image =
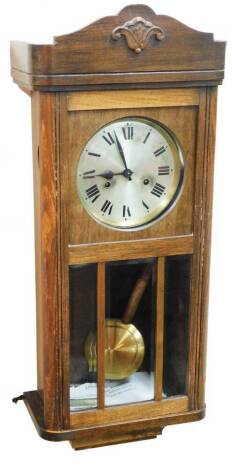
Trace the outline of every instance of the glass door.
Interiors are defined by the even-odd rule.
[[[85,353],[86,345],[86,339],[90,331],[96,331],[97,325],[97,312],[96,308],[97,304],[97,264],[88,264],[70,267],[69,273],[70,295],[70,411],[75,412],[97,407],[97,382],[96,359],[96,345],[93,345],[89,353],[88,359]]]
[[[156,280],[156,261],[152,260],[137,260],[109,263],[106,267],[106,285],[105,340],[105,405],[108,406],[154,400],[154,379],[155,343],[154,339],[156,310],[155,300]]]
[[[70,294],[70,412],[74,413],[97,408],[105,408],[130,404],[160,401],[179,395],[187,395],[190,290],[191,270],[191,255],[185,255],[81,265],[70,266],[69,272]]]

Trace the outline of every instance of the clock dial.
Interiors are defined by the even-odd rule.
[[[77,188],[80,200],[89,215],[99,222],[109,227],[121,230],[131,230],[145,227],[162,216],[174,205],[183,185],[184,167],[182,151],[176,138],[172,132],[159,123],[144,118],[124,118],[110,123],[99,130],[87,143],[81,154],[77,169]]]

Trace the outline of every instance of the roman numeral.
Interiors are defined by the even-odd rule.
[[[142,203],[144,207],[148,210],[149,210],[149,206],[142,200]]]
[[[166,151],[166,148],[163,146],[161,147],[154,152],[155,157],[158,157],[159,156]]]
[[[107,137],[104,135],[102,136],[103,138],[110,146],[115,143],[115,142],[111,134],[110,133],[109,131],[107,134],[109,136]]]
[[[108,215],[110,215],[112,211],[113,205],[111,202],[112,201],[106,200],[101,208],[101,212],[102,210],[104,214],[105,213],[108,211]]]
[[[133,127],[126,126],[128,127],[123,127],[122,129],[125,141],[126,140],[132,140],[133,138],[133,136],[134,132]]]
[[[101,155],[93,152],[88,152],[89,157],[90,156],[101,157]]]
[[[92,203],[93,203],[97,200],[100,195],[100,192],[97,185],[96,184],[92,186],[86,190],[87,198],[91,199]]]
[[[87,171],[83,173],[82,177],[84,178],[82,179],[88,179],[95,178],[95,174],[96,170],[90,170],[92,171]]]
[[[158,183],[156,183],[151,192],[151,194],[152,194],[158,197],[162,196],[163,192],[164,194],[165,189],[166,188],[162,185]]]
[[[123,205],[123,217],[130,216],[131,216],[130,210],[129,206]]]
[[[143,142],[145,144],[147,141],[151,133],[151,131],[149,131],[146,136]]]
[[[169,175],[170,173],[170,167],[168,166],[159,166],[158,169],[158,175]]]

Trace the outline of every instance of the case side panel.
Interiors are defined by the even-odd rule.
[[[206,369],[207,330],[208,318],[209,281],[210,277],[210,265],[211,243],[212,210],[213,198],[214,166],[215,137],[216,127],[217,97],[217,87],[207,87],[207,107],[206,130],[204,165],[204,179],[203,186],[204,190],[203,201],[204,201],[202,217],[202,245],[201,262],[202,272],[201,293],[200,316],[199,328],[198,363],[197,377],[198,381],[196,402],[199,409],[205,406],[205,391]]]
[[[37,347],[37,388],[42,398],[43,398],[44,384],[44,365],[43,342],[43,318],[41,298],[41,281],[42,283],[41,275],[41,210],[40,199],[41,195],[40,188],[39,154],[39,125],[40,117],[39,94],[38,92],[33,92],[31,103],[32,121],[32,139],[33,161],[34,198],[34,214],[35,258],[35,262],[36,300],[36,325]]]
[[[62,428],[62,422],[60,406],[62,396],[61,391],[60,344],[60,304],[58,290],[60,265],[58,240],[60,235],[59,212],[57,184],[57,159],[56,136],[56,94],[44,93],[34,93],[32,99],[33,147],[35,194],[35,236],[37,299],[37,358],[38,364],[37,368],[38,384],[44,403],[44,420],[46,428],[56,430]]]

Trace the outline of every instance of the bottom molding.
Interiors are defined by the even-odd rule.
[[[75,450],[79,450],[88,448],[114,444],[154,438],[162,434],[163,428],[167,425],[177,424],[187,422],[197,421],[205,417],[205,409],[190,411],[177,414],[172,414],[155,418],[116,423],[110,423],[105,425],[91,426],[79,428],[72,428],[58,431],[46,429],[44,425],[43,414],[43,402],[38,391],[32,391],[30,392],[25,392],[22,397],[39,434],[41,438],[51,441],[62,441],[67,440]]]
[[[146,428],[144,431],[140,431],[120,433],[108,433],[108,435],[101,435],[98,430],[93,434],[87,437],[79,437],[75,439],[69,441],[71,445],[74,450],[81,450],[85,449],[110,445],[130,442],[138,440],[143,440],[155,438],[162,433],[163,428],[155,428],[151,431],[147,431]]]

